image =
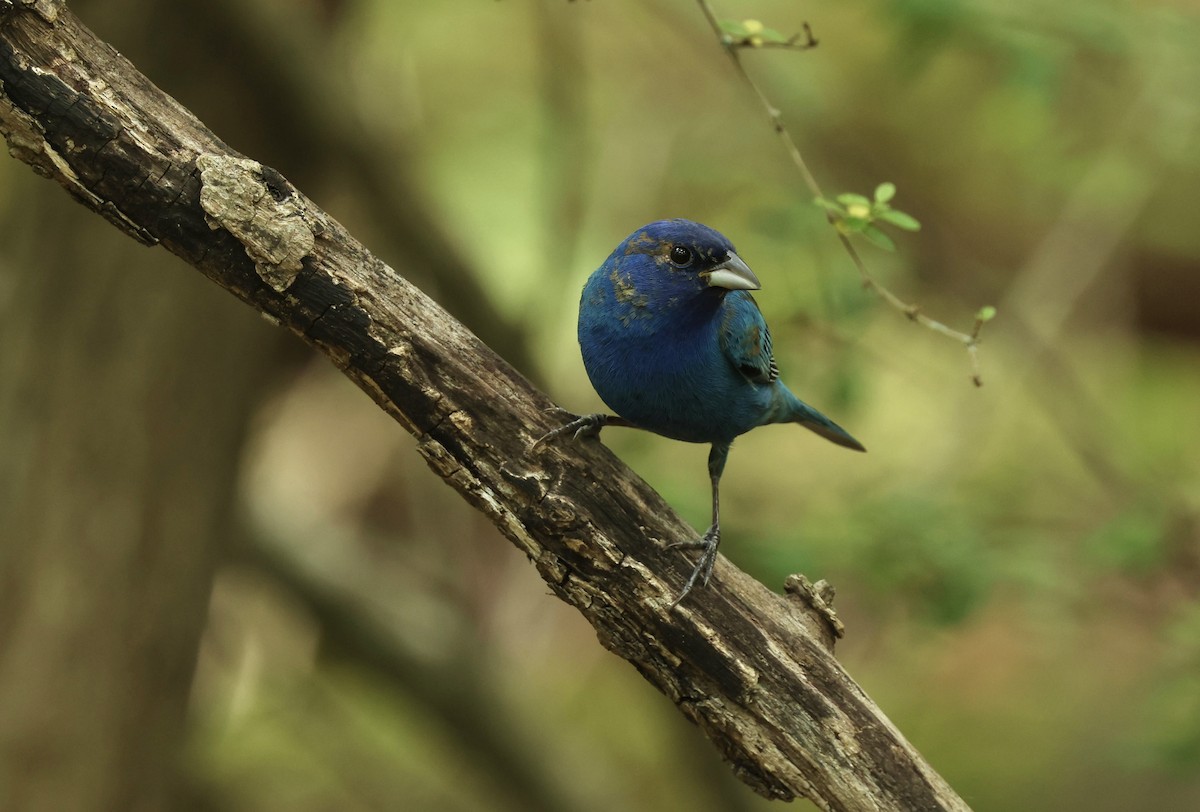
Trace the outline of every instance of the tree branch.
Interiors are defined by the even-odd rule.
[[[54,0],[0,0],[0,127],[12,153],[138,241],[170,249],[231,293],[323,352],[418,440],[418,449],[431,468],[526,552],[555,594],[577,608],[595,628],[602,644],[634,665],[719,747],[741,779],[766,797],[788,799],[804,794],[826,810],[963,810],[968,808],[921,758],[833,658],[829,621],[810,601],[777,596],[721,558],[711,587],[673,612],[668,607],[692,565],[682,552],[665,550],[663,542],[695,535],[654,492],[598,443],[565,444],[528,454],[532,439],[550,429],[549,400],[445,311],[380,261],[275,171],[234,152]]]

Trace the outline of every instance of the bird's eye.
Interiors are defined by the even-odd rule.
[[[693,257],[692,253],[687,247],[680,245],[676,245],[671,248],[669,255],[671,262],[679,266],[685,266],[691,262]]]

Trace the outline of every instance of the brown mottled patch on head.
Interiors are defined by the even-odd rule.
[[[636,254],[649,254],[654,253],[654,248],[660,245],[657,240],[651,237],[644,231],[641,231],[629,238],[626,244],[625,255]]]
[[[639,308],[645,308],[649,301],[647,296],[638,292],[629,276],[620,274],[619,269],[615,268],[610,272],[609,278],[612,284],[615,298],[618,303],[627,304]]]

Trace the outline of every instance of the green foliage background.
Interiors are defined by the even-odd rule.
[[[829,196],[896,183],[894,205],[921,221],[919,233],[892,231],[896,252],[860,247],[878,279],[932,316],[967,331],[982,304],[1000,313],[984,330],[982,389],[973,388],[963,348],[912,324],[862,289],[855,271],[749,92],[729,67],[696,4],[686,0],[253,2],[232,10],[300,76],[300,93],[369,143],[383,177],[397,170],[473,271],[493,319],[514,326],[520,342],[501,349],[573,412],[598,409],[573,341],[578,288],[624,235],[650,219],[688,216],[724,231],[765,284],[758,299],[771,324],[780,368],[794,390],[850,429],[871,451],[854,456],[788,427],[765,428],[738,441],[723,482],[724,554],[771,586],[797,571],[833,582],[848,631],[838,657],[930,761],[976,810],[1200,809],[1200,182],[1200,17],[1188,2],[937,0],[716,0],[720,18],[760,20],[786,35],[809,22],[821,45],[811,52],[744,52],[745,65],[772,98]],[[530,565],[421,466],[409,439],[324,361],[300,362],[254,417],[240,490],[246,528],[264,553],[228,564],[218,580],[194,691],[191,768],[228,809],[754,809],[768,806],[736,782],[694,730],[624,663],[603,651],[584,622],[547,594]],[[137,3],[73,3],[84,20],[236,147],[289,176],[404,274],[411,255],[388,237],[407,210],[381,211],[329,142],[238,106],[254,81],[176,26],[121,16]],[[697,525],[708,511],[703,448],[612,430],[604,440]],[[330,593],[397,658],[391,668],[368,667],[297,585]],[[0,216],[39,182],[15,161],[0,162]],[[436,297],[460,313],[462,290],[449,286]]]

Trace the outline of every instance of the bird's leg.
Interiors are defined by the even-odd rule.
[[[680,593],[671,605],[672,610],[685,598],[698,582],[702,587],[707,585],[714,567],[720,539],[719,516],[719,482],[728,456],[730,443],[715,443],[711,446],[708,463],[712,492],[712,524],[701,539],[671,543],[669,548],[693,548],[702,550],[700,558]]]
[[[572,418],[569,422],[549,432],[541,437],[532,444],[529,451],[535,451],[545,443],[556,439],[567,434],[573,434],[574,439],[598,436],[601,429],[607,426],[637,427],[619,416],[600,413],[596,413],[579,416],[561,409],[555,408],[547,411],[563,414]]]

